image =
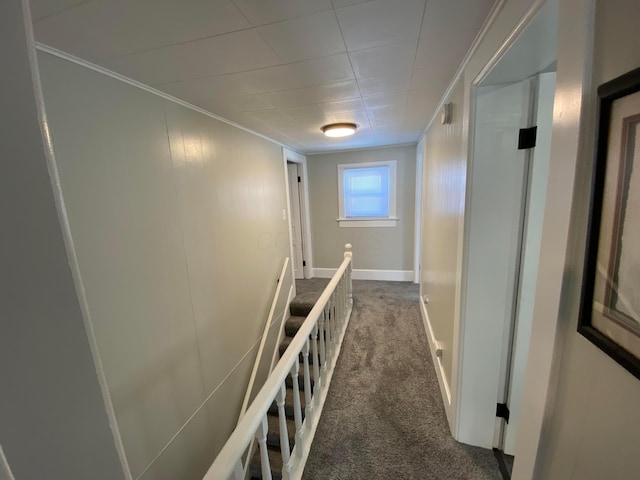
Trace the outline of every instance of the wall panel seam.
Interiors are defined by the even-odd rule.
[[[182,243],[182,250],[186,274],[187,286],[189,293],[189,303],[193,328],[193,332],[200,370],[200,377],[203,397],[206,393],[206,387],[204,371],[204,365],[197,325],[194,303],[194,298],[192,284],[192,274],[187,256],[187,248],[185,236],[186,222],[183,211],[180,207],[179,194],[176,176],[180,174],[175,167],[175,161],[171,141],[167,111],[167,104],[163,101],[163,111],[168,153],[171,160],[171,166],[174,192],[177,207],[178,221],[180,225],[180,231]],[[207,417],[211,423],[211,417],[207,409]],[[183,154],[186,156],[186,152],[184,152],[184,139],[182,145]],[[199,406],[194,415],[202,408]],[[186,422],[178,432],[186,425]],[[190,418],[187,423],[192,419]]]
[[[240,360],[229,372],[213,391],[209,394],[201,404],[178,430],[170,439],[144,470],[136,478],[136,480],[140,480],[144,475],[162,455],[167,449],[196,416],[207,404],[211,398],[215,395],[222,386],[238,368],[240,365],[246,358],[258,345],[261,339],[260,337],[243,356]]]

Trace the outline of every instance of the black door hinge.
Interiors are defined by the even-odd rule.
[[[297,178],[298,183],[301,183],[301,178],[299,175]]]
[[[306,261],[303,260],[303,267],[307,266],[306,265]]]
[[[508,406],[504,403],[498,403],[497,406],[496,413],[496,417],[500,418],[504,418],[507,423],[509,423],[510,412],[509,411]]]
[[[536,146],[537,130],[537,126],[527,128],[519,129],[518,148],[519,150],[526,149],[534,148]]]

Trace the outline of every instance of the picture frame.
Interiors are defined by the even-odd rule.
[[[590,208],[579,318],[578,331],[640,380],[640,67],[599,86],[598,90],[599,108],[596,142],[595,161],[592,175]]]

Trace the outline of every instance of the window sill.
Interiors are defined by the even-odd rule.
[[[394,217],[389,217],[385,218],[337,218],[340,227],[395,227],[400,218]]]

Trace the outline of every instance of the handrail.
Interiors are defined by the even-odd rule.
[[[238,421],[239,423],[247,409],[259,367],[268,334],[279,297],[284,277],[286,273],[289,262],[289,257],[286,256],[282,269],[278,278],[277,285],[266,322],[262,337],[252,371],[241,409],[239,415]]]
[[[320,404],[316,400],[317,387],[325,387],[324,396],[332,373],[327,371],[327,364],[334,362],[340,349],[340,342],[351,312],[351,244],[345,246],[344,260],[312,309],[271,374],[205,475],[202,480],[220,480],[232,477],[238,480],[244,479],[243,471],[242,456],[256,434],[260,443],[263,473],[267,478],[271,478],[270,472],[265,472],[269,465],[264,448],[264,442],[266,435],[266,413],[276,398],[280,407],[284,401],[284,387],[287,376],[291,374],[297,380],[300,353],[305,356],[304,367],[305,385],[309,384],[309,367],[308,358],[310,337],[315,340],[320,336],[321,353],[318,359],[314,343],[313,357],[316,367],[318,360],[322,361],[322,375],[316,379],[316,389],[314,389],[314,407],[322,408],[323,397]],[[284,469],[290,469],[289,458],[289,446],[288,439],[281,442]],[[327,357],[324,356],[324,340],[325,334],[327,339]],[[281,429],[283,422],[284,408],[279,408],[281,416]],[[283,472],[283,478],[289,478],[289,470]],[[305,425],[309,419],[308,415],[304,419]],[[324,319],[328,324],[324,330]],[[295,447],[300,455],[297,442]],[[311,435],[316,430],[313,425]],[[336,326],[336,321],[343,323]],[[318,420],[316,415],[315,426]],[[284,428],[286,433],[286,422]]]

